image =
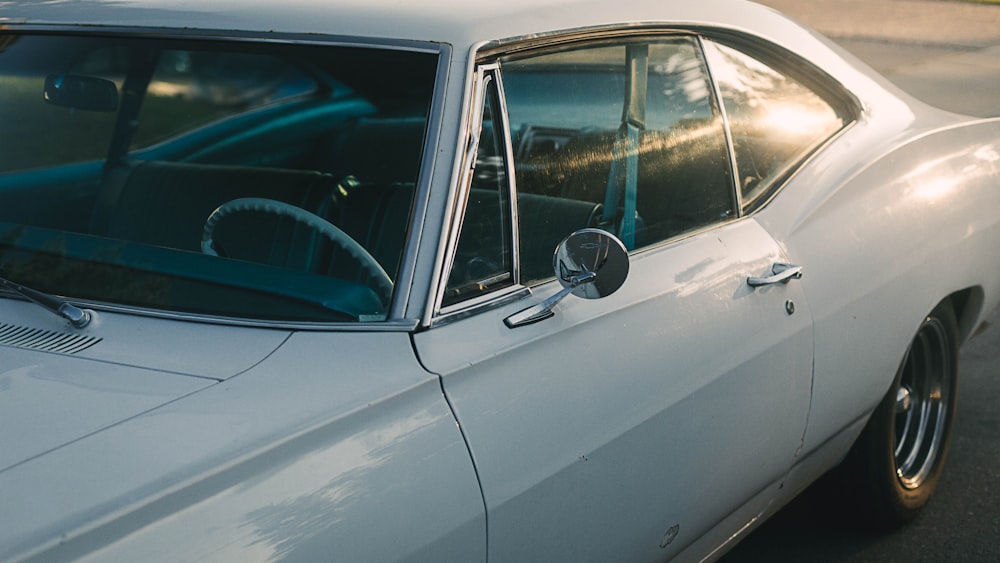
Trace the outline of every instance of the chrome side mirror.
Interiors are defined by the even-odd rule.
[[[563,287],[561,291],[540,303],[509,316],[503,321],[510,329],[546,319],[554,315],[553,307],[570,293],[586,299],[598,299],[612,294],[622,286],[628,274],[629,264],[627,251],[623,243],[613,235],[603,230],[589,228],[574,232],[559,244],[553,256],[553,265],[556,277]]]

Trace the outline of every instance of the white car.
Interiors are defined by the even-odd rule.
[[[956,404],[957,351],[1000,300],[1000,122],[947,114],[912,100],[822,38],[764,7],[730,0],[444,2],[85,0],[5,3],[0,20],[0,561],[642,561],[715,559],[817,478],[835,468],[857,492],[849,505],[876,528],[901,525],[922,509],[941,478]]]

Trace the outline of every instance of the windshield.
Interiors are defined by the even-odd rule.
[[[437,54],[404,50],[262,42],[5,33],[0,34],[0,243],[0,269],[14,282],[97,306],[103,303],[194,314],[285,321],[372,321],[385,319],[408,230],[437,65]]]

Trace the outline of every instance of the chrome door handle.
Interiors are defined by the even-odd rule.
[[[775,263],[772,267],[772,271],[773,275],[766,277],[747,277],[747,283],[752,287],[756,287],[780,283],[787,283],[793,279],[800,279],[802,276],[802,267],[791,264],[783,263]]]

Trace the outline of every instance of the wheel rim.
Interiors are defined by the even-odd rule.
[[[942,322],[935,318],[928,318],[916,336],[907,355],[896,394],[895,443],[894,456],[898,480],[905,489],[915,489],[923,484],[934,469],[941,455],[946,431],[954,365],[947,332]]]

